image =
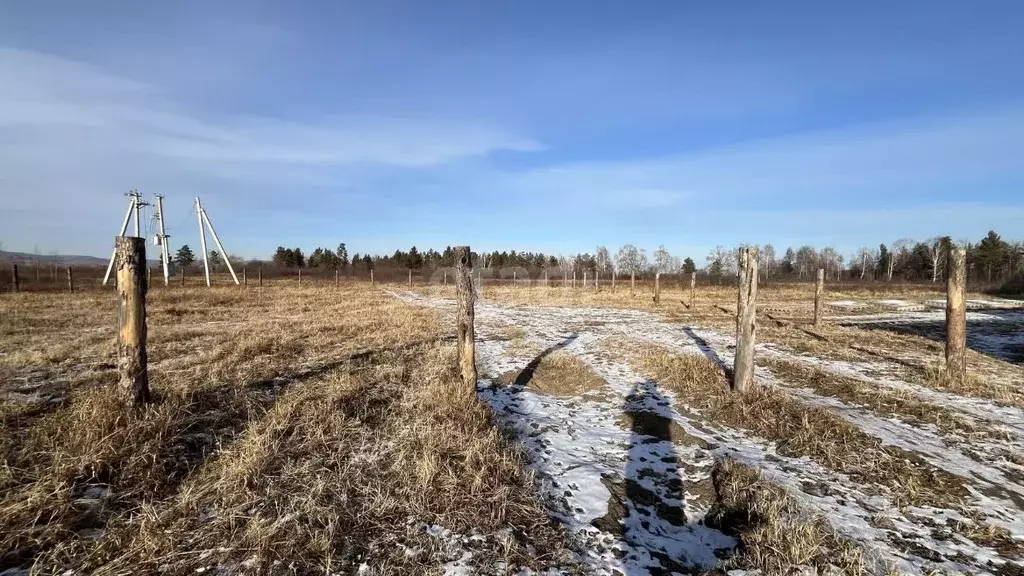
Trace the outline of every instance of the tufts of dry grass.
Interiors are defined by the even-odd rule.
[[[808,457],[831,469],[848,475],[857,481],[886,487],[897,506],[930,505],[940,507],[956,507],[967,493],[962,479],[930,466],[905,451],[885,445],[827,409],[810,406],[774,387],[757,386],[742,395],[729,391],[725,374],[719,366],[704,356],[694,355],[677,356],[663,352],[648,352],[638,359],[640,368],[664,386],[676,392],[682,401],[698,409],[709,421],[748,431],[776,443],[780,454],[796,457]]]
[[[501,386],[519,384],[537,392],[554,396],[577,397],[599,392],[606,387],[606,382],[575,355],[560,352],[556,352],[542,357],[539,362],[530,365],[522,371],[512,371],[498,377],[497,384]]]
[[[440,344],[442,329],[434,312],[401,304],[368,285],[280,287],[269,283],[267,289],[154,289],[150,300],[151,383],[158,401],[140,410],[125,410],[112,392],[114,369],[94,366],[112,358],[113,293],[19,295],[15,302],[0,297],[0,310],[18,308],[17,320],[0,314],[0,345],[23,342],[22,353],[0,356],[0,372],[48,392],[33,402],[5,404],[1,442],[5,464],[0,470],[0,567],[30,566],[39,573],[194,573],[199,570],[259,573],[354,573],[363,562],[380,574],[429,574],[460,554],[451,541],[427,534],[424,524],[482,538],[460,544],[471,551],[474,570],[488,572],[499,560],[513,566],[573,568],[560,527],[553,526],[536,498],[521,453],[491,425],[490,412],[457,386],[453,347]],[[52,343],[82,342],[48,363],[44,353]],[[63,296],[71,306],[54,306]]]
[[[708,525],[718,528],[740,540],[738,553],[717,569],[715,573],[724,573],[732,569],[760,570],[764,576],[787,576],[802,568],[809,568],[820,574],[844,574],[853,575],[870,574],[861,548],[839,537],[823,518],[810,518],[784,490],[764,479],[759,471],[728,458],[718,462],[712,473],[717,498],[705,521]]]
[[[772,372],[790,382],[811,388],[821,395],[834,397],[846,402],[865,406],[883,417],[896,417],[917,425],[933,425],[946,432],[979,438],[990,437],[1006,440],[1006,433],[965,418],[959,413],[935,404],[920,401],[911,393],[884,387],[872,386],[860,380],[838,376],[800,363],[777,358],[758,359],[758,364],[769,368]]]

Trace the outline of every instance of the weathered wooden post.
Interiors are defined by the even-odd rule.
[[[374,283],[374,272],[371,268],[370,273],[370,280],[372,286]]]
[[[577,278],[576,271],[574,268],[572,276],[572,287],[574,290],[577,286]]]
[[[824,289],[824,269],[819,268],[816,273],[814,300],[814,315],[813,322],[814,326],[820,326],[821,306],[821,301]]]
[[[631,285],[631,296],[635,296],[635,271],[631,271],[630,273]]]
[[[152,267],[147,266],[147,278],[146,276],[147,288],[152,285]]]
[[[654,304],[660,304],[660,272],[656,272],[655,276],[654,291]]]
[[[458,358],[462,377],[463,387],[467,394],[475,394],[478,379],[475,359],[474,294],[472,275],[471,251],[469,246],[459,246],[454,248],[454,252],[456,264],[456,280],[458,305],[457,318]]]
[[[335,286],[337,289],[340,285],[340,272],[337,268],[335,271]]]
[[[145,257],[145,238],[120,236],[116,240],[116,260],[118,284],[118,350],[119,392],[125,399],[137,404],[150,401],[150,394],[148,380],[146,344],[147,340],[146,305],[145,304],[147,288],[144,271],[147,267]]]
[[[696,271],[691,272],[690,279],[690,292],[689,305],[691,309],[694,304],[694,297],[696,281]]]
[[[756,320],[756,296],[758,275],[757,271],[758,249],[753,247],[741,248],[740,267],[740,278],[737,315],[738,324],[737,329],[737,338],[732,389],[738,392],[742,392],[748,389],[754,380],[754,351]]]
[[[966,259],[964,246],[950,242],[947,256],[947,269],[948,273],[947,286],[946,321],[946,340],[945,351],[947,372],[951,380],[962,384],[966,378],[966,305],[965,301],[966,283]]]
[[[408,274],[408,285],[411,286],[412,284],[412,271],[413,270],[409,269]]]
[[[261,289],[263,286],[263,280],[262,267],[258,268],[258,284]]]
[[[72,269],[69,265],[66,270],[67,276],[68,288],[70,293],[74,293],[74,289],[73,274]]]
[[[242,272],[242,280],[243,286],[247,286],[247,269],[243,267]]]
[[[599,291],[599,282],[600,276],[599,272],[595,271],[595,277],[594,284],[595,292]]]
[[[12,264],[12,284],[13,292],[18,293],[20,290],[19,269],[17,264]]]
[[[616,284],[616,272],[613,268],[612,273],[612,281],[611,288],[613,293],[614,293]]]
[[[186,275],[184,266],[179,269],[180,273],[180,283],[183,288],[185,285],[185,277]],[[115,277],[115,284],[116,282],[116,275]]]
[[[301,267],[299,268],[298,269],[298,284],[301,285],[302,283],[302,271]]]
[[[587,288],[588,282],[588,271],[584,271],[583,278],[583,289]]]
[[[447,285],[447,270],[445,270],[444,273],[444,285]]]

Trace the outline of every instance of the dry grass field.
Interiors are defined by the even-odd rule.
[[[830,306],[821,325],[812,326],[812,286],[764,286],[758,296],[757,387],[742,396],[728,391],[735,327],[736,288],[698,287],[691,305],[688,288],[663,286],[661,304],[653,303],[649,286],[588,287],[485,286],[477,310],[479,388],[475,398],[459,391],[452,340],[453,286],[378,285],[277,280],[264,287],[155,287],[148,300],[150,379],[157,401],[141,410],[121,407],[116,396],[114,291],[0,295],[0,450],[0,573],[81,574],[524,574],[540,572],[639,575],[681,573],[747,574],[1024,573],[1024,378],[1021,310],[980,311],[969,314],[969,381],[953,384],[941,370],[942,343],[933,312],[893,310],[891,300],[919,303],[943,298],[942,292],[919,289],[831,291],[826,301],[866,303],[863,307]]]
[[[0,487],[0,570],[21,567],[40,573],[122,574],[127,573],[355,573],[364,564],[378,574],[436,573],[445,563],[462,561],[481,566],[574,567],[563,532],[553,527],[535,495],[522,453],[492,426],[490,412],[455,387],[454,351],[435,312],[401,303],[364,283],[341,288],[283,285],[263,288],[155,288],[148,303],[150,379],[157,401],[143,410],[123,410],[109,387],[115,380],[115,299],[112,291],[75,294],[6,294],[0,297],[0,380],[3,386]]]

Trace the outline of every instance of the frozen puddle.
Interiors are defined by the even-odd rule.
[[[646,312],[590,308],[510,307],[479,301],[476,308],[480,397],[494,408],[498,424],[515,432],[530,456],[551,515],[567,525],[580,559],[596,574],[646,575],[688,571],[713,566],[737,544],[731,537],[701,522],[716,496],[709,475],[716,459],[728,456],[757,468],[801,502],[809,514],[824,517],[841,534],[863,546],[878,573],[891,569],[907,573],[1011,573],[1022,568],[1018,561],[966,539],[945,527],[965,519],[958,510],[909,508],[902,510],[892,504],[883,486],[863,485],[806,459],[778,455],[772,443],[701,419],[698,414],[677,411],[673,393],[635,373],[628,364],[611,358],[600,342],[608,337],[624,337],[661,343],[680,353],[706,354],[730,365],[732,338],[709,331],[669,324]],[[1021,489],[993,462],[977,463],[933,432],[876,417],[873,413],[788,385],[787,389],[805,401],[838,411],[848,420],[884,441],[918,453],[938,467],[967,474],[975,487],[968,506],[1018,538],[1023,539]],[[606,381],[606,390],[581,396],[553,396],[532,390],[523,383],[495,387],[492,377],[526,368],[540,351],[573,354]],[[531,353],[520,358],[498,335],[512,325],[522,330]],[[394,295],[406,301],[452,313],[454,303],[403,292]],[[759,345],[764,354],[787,355],[781,351]],[[1018,437],[1006,443],[1012,450],[1020,446]],[[998,483],[1005,487],[998,495],[990,489]],[[759,369],[759,380],[772,377]]]

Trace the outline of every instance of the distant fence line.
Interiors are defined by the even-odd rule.
[[[532,268],[514,266],[473,268],[474,282],[483,281],[486,286],[557,286],[572,285],[573,269],[569,267]],[[68,289],[67,270],[70,266],[45,262],[18,262],[20,291],[29,292],[56,292]],[[456,267],[445,267],[412,269],[387,267],[373,270],[374,281],[380,283],[408,283],[444,285],[453,283]],[[335,268],[288,268],[271,265],[258,265],[254,262],[247,264],[235,263],[236,274],[247,269],[250,285],[254,285],[259,270],[265,280],[299,279],[300,270],[303,282],[336,280]],[[944,290],[944,283],[921,280],[910,281],[898,279],[890,281],[859,278],[852,275],[828,281],[830,290],[852,289],[885,290],[895,286],[923,289]],[[99,289],[105,269],[100,265],[71,266],[76,290]],[[202,284],[203,266],[194,264],[188,267],[170,266],[171,286],[180,286],[182,269],[186,277],[186,287]],[[698,270],[696,277],[698,284],[708,286],[737,286],[737,277],[733,275],[712,275]],[[690,279],[689,273],[661,273],[660,286],[669,289],[679,287],[688,288]],[[815,283],[815,274],[804,278],[790,275],[758,280],[763,286]],[[350,267],[336,272],[341,281],[358,280],[370,282],[370,270]],[[0,292],[13,292],[12,263],[0,263]],[[600,273],[596,279],[594,272],[587,270],[586,287],[594,287],[595,280],[603,287],[611,287],[611,273]],[[231,284],[225,265],[221,264],[213,272],[217,284]],[[163,287],[162,268],[150,263],[153,288]],[[1001,284],[975,281],[967,284],[971,291],[990,291]],[[636,283],[640,286],[653,288],[654,273],[636,274]],[[583,288],[584,272],[576,269],[576,288]],[[629,275],[619,273],[617,279],[618,284],[629,283]]]

